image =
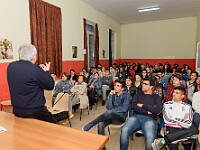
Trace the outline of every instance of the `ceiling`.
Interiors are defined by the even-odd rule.
[[[118,22],[122,24],[131,23],[142,22],[160,20],[170,19],[177,18],[195,16],[199,14],[200,14],[200,0],[81,0],[84,2],[88,4],[99,11],[112,18]],[[149,12],[138,13],[138,9],[143,8],[155,7],[156,6],[160,7],[160,10]]]

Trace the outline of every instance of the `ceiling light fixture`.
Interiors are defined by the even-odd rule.
[[[158,7],[153,7],[151,8],[147,8],[139,9],[138,12],[142,12],[153,11],[161,9]]]

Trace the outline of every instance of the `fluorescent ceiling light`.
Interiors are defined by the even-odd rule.
[[[139,9],[138,12],[142,12],[153,11],[161,9],[158,7],[152,7],[154,8],[149,8]]]

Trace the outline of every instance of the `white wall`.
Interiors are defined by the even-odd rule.
[[[30,43],[30,26],[28,0],[20,0],[16,1],[10,0],[0,0],[0,10],[1,18],[0,16],[1,21],[0,26],[0,38],[5,38],[11,41],[12,41],[13,45],[14,53],[14,59],[18,59],[18,54],[17,52],[20,45],[24,43]],[[3,62],[2,59],[1,62]]]
[[[189,17],[185,18],[181,18],[165,20],[149,22],[129,24],[121,25],[121,49],[122,50],[121,54],[121,58],[190,58],[194,59],[195,57],[196,39],[197,17]]]
[[[106,51],[106,59],[108,59],[108,29],[110,28],[118,33],[118,39],[117,44],[118,47],[115,53],[116,54],[120,52],[120,32],[121,34],[120,28],[121,28],[120,24],[108,17],[94,9],[80,0],[43,0],[57,6],[61,8],[62,14],[62,38],[63,60],[72,60],[72,50],[72,46],[78,46],[78,58],[73,60],[83,60],[83,56],[82,52],[83,48],[83,17],[95,23],[98,23],[99,28],[100,44],[100,59],[102,59],[102,52],[104,48]],[[30,29],[29,6],[29,0],[5,0],[7,1],[0,0],[1,5],[0,6],[1,17],[0,30],[0,38],[7,38],[13,42],[14,52],[14,56],[16,60],[18,57],[17,51],[19,46],[24,43],[30,43]],[[115,56],[119,58],[118,54]]]

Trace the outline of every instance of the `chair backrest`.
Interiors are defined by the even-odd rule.
[[[45,106],[50,107],[52,107],[52,98],[53,90],[44,90],[44,94],[46,101]]]
[[[58,94],[55,100],[55,105],[53,106],[53,110],[66,111],[68,111],[68,107],[69,95],[66,93],[58,93]]]

